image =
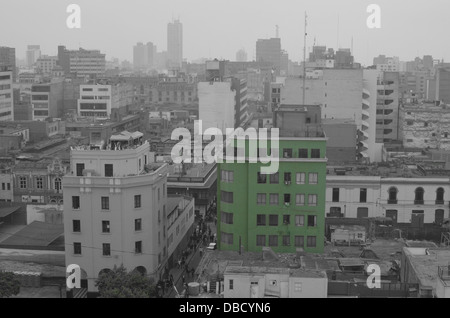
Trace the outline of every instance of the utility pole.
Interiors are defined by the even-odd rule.
[[[304,36],[304,45],[303,68],[303,105],[305,105],[306,95],[305,97],[306,91],[306,48],[307,30],[307,15],[305,10],[305,17]]]

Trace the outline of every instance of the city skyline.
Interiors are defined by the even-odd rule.
[[[437,59],[450,60],[450,47],[443,41],[436,41],[430,30],[446,29],[450,24],[445,18],[445,10],[435,10],[433,4],[443,6],[448,5],[441,0],[434,0],[429,6],[417,11],[418,0],[410,1],[407,5],[380,0],[376,2],[381,8],[381,29],[369,29],[365,23],[370,14],[366,10],[371,1],[344,0],[337,3],[327,1],[298,3],[290,0],[274,3],[259,0],[256,9],[254,0],[239,3],[239,10],[235,10],[238,1],[214,2],[201,0],[190,2],[176,0],[147,2],[136,0],[129,7],[117,2],[111,3],[100,0],[93,4],[84,0],[76,1],[81,9],[81,29],[67,29],[66,20],[69,15],[65,10],[71,1],[51,1],[37,4],[28,0],[20,0],[3,5],[7,11],[20,12],[22,16],[20,28],[14,28],[13,32],[3,34],[1,46],[15,47],[18,58],[23,59],[28,44],[39,44],[44,55],[56,55],[57,45],[64,45],[71,49],[82,47],[88,49],[99,49],[107,55],[107,59],[115,58],[132,61],[132,47],[138,42],[153,42],[160,52],[166,50],[167,23],[179,18],[184,27],[183,56],[189,61],[201,58],[214,58],[234,60],[237,51],[243,47],[248,55],[248,60],[255,60],[256,40],[274,37],[278,24],[282,48],[287,51],[292,61],[302,61],[303,55],[304,11],[308,13],[307,44],[308,52],[314,44],[335,48],[352,48],[355,61],[367,66],[372,65],[372,59],[380,54],[399,56],[402,61],[413,60],[416,56],[431,55]],[[0,23],[2,29],[16,24],[13,15],[7,15]],[[132,24],[116,23],[121,20],[128,21],[130,17],[137,22]],[[109,42],[111,34],[117,40]],[[108,7],[107,16],[102,12]],[[102,23],[97,23],[100,16]]]

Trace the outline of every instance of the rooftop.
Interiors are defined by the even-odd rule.
[[[438,276],[438,268],[441,266],[448,266],[450,263],[450,249],[428,248],[417,248],[405,247],[403,250],[409,259],[418,279],[420,280],[420,284],[425,287],[430,287],[434,288],[436,285],[436,280]]]

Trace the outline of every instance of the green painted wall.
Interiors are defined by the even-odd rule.
[[[320,162],[311,158],[302,163],[298,157],[298,148],[307,148],[309,159],[311,154],[311,149],[320,149],[320,158],[326,158],[326,140],[280,140],[280,160],[284,160],[282,155],[284,147],[292,149],[292,157],[294,161],[287,162],[279,161],[279,184],[270,184],[270,175],[267,175],[266,184],[258,184],[256,173],[260,171],[261,163],[218,163],[218,244],[220,250],[239,250],[239,237],[244,251],[261,251],[262,247],[256,245],[256,235],[266,235],[266,246],[269,246],[269,235],[278,235],[278,247],[270,247],[277,252],[295,252],[296,248],[294,238],[296,234],[304,236],[304,251],[315,253],[322,253],[324,242],[324,230],[326,178],[326,161]],[[233,171],[234,179],[232,183],[222,182],[221,178],[222,170]],[[223,224],[221,217],[221,211],[233,213],[233,224]],[[221,201],[221,191],[233,192],[233,203],[226,203]],[[233,244],[226,244],[221,241],[221,232],[233,234]],[[296,184],[296,172],[303,172],[307,175],[305,184]],[[308,175],[309,171],[318,173],[318,184],[309,184]],[[315,227],[307,227],[307,215],[316,215],[317,223]],[[295,225],[295,215],[305,215],[305,225],[300,227]],[[296,206],[296,197],[298,193],[305,194],[305,206]],[[257,193],[266,193],[266,205],[257,205]],[[317,194],[317,206],[308,206],[308,194]],[[266,214],[266,226],[257,226],[257,214]],[[307,247],[307,236],[316,236],[316,248]],[[278,226],[269,226],[269,215],[278,215]],[[278,193],[278,205],[270,205],[270,193]],[[291,172],[291,185],[284,184],[284,172]],[[283,246],[282,235],[290,235],[290,246]],[[291,198],[289,207],[284,204],[284,194],[290,194]],[[290,225],[283,224],[283,215],[290,215]]]

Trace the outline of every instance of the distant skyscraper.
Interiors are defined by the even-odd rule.
[[[41,55],[40,45],[28,45],[27,48],[26,54],[27,66],[30,67],[34,66],[37,60]]]
[[[105,75],[106,65],[105,54],[103,54],[98,50],[86,50],[81,48],[78,50],[68,50],[63,46],[58,46],[58,63],[63,69],[66,74],[75,74],[79,77],[92,76],[101,77]]]
[[[12,66],[0,66],[0,121],[14,120],[13,105],[13,77]]]
[[[136,46],[134,46],[133,53],[133,64],[135,69],[141,69],[145,67],[146,61],[146,48],[142,42],[138,42]]]
[[[276,71],[276,75],[280,73],[281,65],[281,42],[280,38],[273,38],[269,39],[258,39],[256,43],[256,62],[268,62],[272,63]]]
[[[155,51],[154,46],[152,42],[148,42],[146,45],[146,64],[149,69],[153,69],[154,67],[154,53]]]
[[[181,68],[183,57],[183,30],[182,23],[178,20],[173,21],[175,22],[168,23],[167,32],[167,43],[168,65],[169,68]]]
[[[236,61],[239,62],[246,62],[247,60],[247,54],[245,50],[243,49],[239,49],[241,50],[237,51],[236,56]]]
[[[15,83],[17,69],[16,71],[16,61],[15,48],[5,47],[0,47],[0,66],[8,66],[12,67],[13,76],[13,80]]]

